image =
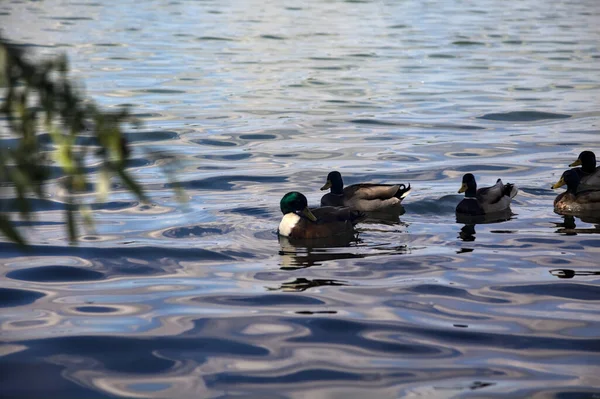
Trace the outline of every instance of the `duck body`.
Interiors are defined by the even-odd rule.
[[[580,173],[573,169],[564,172],[560,180],[551,188],[558,188],[566,184],[568,190],[558,195],[554,201],[554,212],[561,214],[578,214],[582,213],[589,214],[596,214],[600,215],[600,189],[594,189],[587,187],[581,187],[581,182]]]
[[[309,209],[307,204],[307,200],[305,196],[298,192],[290,192],[283,197],[280,203],[281,210],[284,215],[279,225],[278,234],[285,237],[300,239],[313,239],[329,237],[337,235],[345,235],[354,233],[354,226],[363,215],[359,212],[346,207],[342,208],[334,207],[324,207]]]
[[[477,189],[477,185],[474,176],[469,173],[463,176],[462,185],[458,192],[465,193],[465,198],[456,206],[456,213],[473,216],[500,213],[505,212],[509,209],[511,201],[518,192],[518,188],[512,183],[504,184],[499,178],[494,186]]]
[[[594,152],[590,151],[584,151],[579,154],[578,159],[569,165],[571,167],[582,166],[575,169],[580,178],[579,190],[584,191],[588,189],[600,189],[600,167],[596,167],[596,158]]]
[[[388,209],[400,208],[402,200],[408,195],[411,189],[410,185],[406,186],[403,184],[380,184],[364,183],[356,184],[344,187],[341,173],[334,171],[328,174],[326,183],[320,190],[325,190],[330,189],[330,192],[324,195],[321,199],[321,206],[347,207],[358,211],[365,212],[384,211]]]

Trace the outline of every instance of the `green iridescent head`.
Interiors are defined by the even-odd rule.
[[[294,213],[304,216],[312,221],[316,221],[316,218],[309,209],[306,197],[302,194],[296,191],[287,193],[281,200],[280,203],[280,208],[283,214]]]

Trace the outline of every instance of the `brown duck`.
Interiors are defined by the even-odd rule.
[[[338,171],[333,171],[328,174],[326,183],[320,190],[332,189],[329,193],[325,194],[321,199],[321,206],[345,206],[363,212],[383,211],[392,208],[396,208],[401,206],[401,202],[409,193],[411,189],[410,185],[406,186],[403,184],[383,184],[361,183],[344,187],[342,176]]]
[[[353,233],[355,224],[361,219],[362,213],[346,207],[341,208],[335,207],[324,207],[309,209],[306,197],[302,194],[298,192],[289,192],[280,200],[280,208],[284,216],[279,224],[278,233],[281,236],[300,239],[309,239],[330,237],[335,235]]]
[[[564,172],[558,182],[552,186],[553,190],[567,184],[567,191],[558,195],[554,201],[554,209],[556,213],[564,214],[591,213],[600,213],[600,189],[581,189],[580,184],[581,180],[580,175],[575,169],[571,169]]]

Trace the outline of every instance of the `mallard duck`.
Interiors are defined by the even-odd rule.
[[[465,193],[465,198],[456,206],[456,213],[471,215],[482,215],[506,211],[510,206],[511,200],[518,193],[518,189],[515,185],[510,183],[506,184],[501,183],[503,182],[499,178],[494,186],[477,189],[477,184],[473,174],[469,173],[463,176],[461,187],[457,193]]]
[[[332,189],[329,193],[325,194],[321,199],[321,206],[346,206],[358,211],[365,212],[381,211],[400,206],[401,201],[408,195],[411,189],[410,185],[406,186],[403,184],[380,184],[362,183],[344,187],[341,174],[337,171],[333,171],[328,174],[326,183],[320,190]]]
[[[298,192],[289,192],[280,200],[280,208],[284,216],[279,225],[278,234],[285,237],[302,239],[306,239],[330,237],[339,234],[353,233],[353,228],[362,214],[359,212],[346,207],[341,208],[335,207],[324,207],[309,209],[306,197],[302,194]]]
[[[579,155],[576,161],[575,161],[568,166],[571,167],[582,166],[576,170],[579,175],[580,179],[580,185],[590,186],[596,188],[600,188],[600,167],[596,167],[596,158],[594,152],[590,151],[582,151]]]
[[[591,189],[581,190],[579,186],[581,180],[580,175],[575,169],[571,169],[564,172],[558,182],[552,186],[553,190],[567,184],[567,190],[557,196],[554,202],[554,211],[561,214],[566,213],[575,213],[595,211],[600,211],[600,189]]]

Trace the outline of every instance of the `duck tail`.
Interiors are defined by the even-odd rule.
[[[402,200],[409,194],[411,190],[411,186],[409,182],[408,186],[401,184],[398,185],[399,187],[398,191],[396,192],[394,196],[399,199]]]
[[[519,191],[517,186],[511,183],[508,183],[504,185],[504,190],[503,194],[510,197],[511,198],[513,198],[517,195],[518,191]]]

